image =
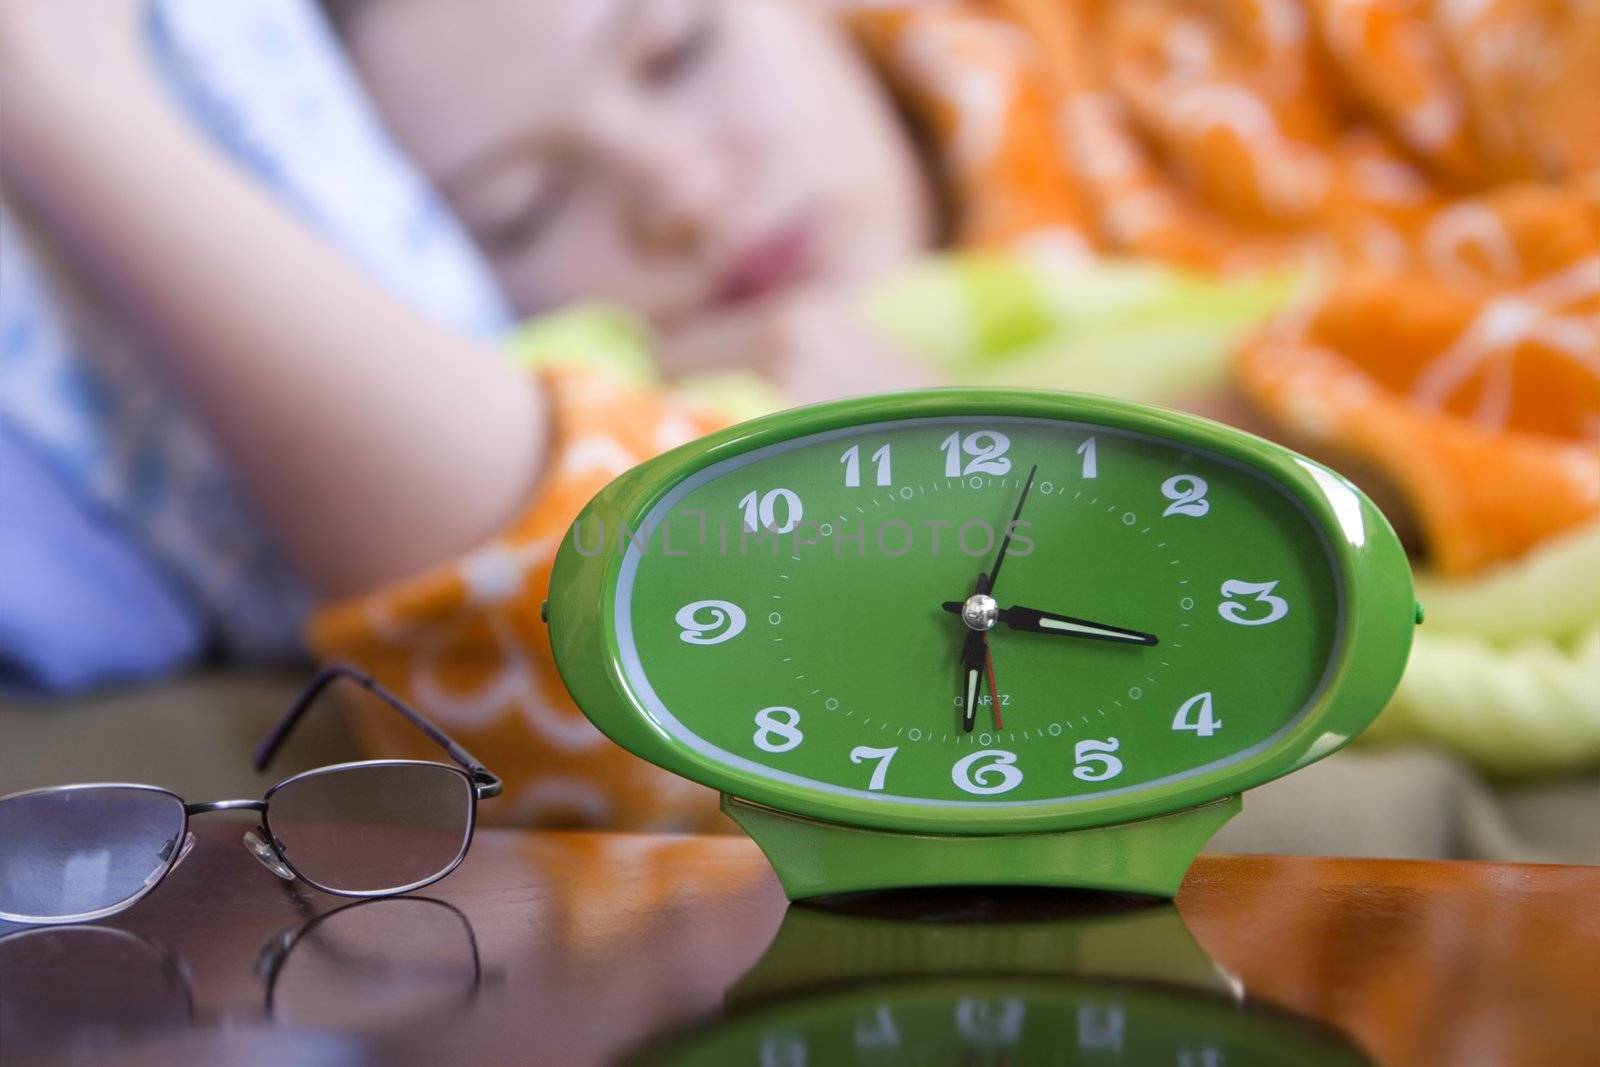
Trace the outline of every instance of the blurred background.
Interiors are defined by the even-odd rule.
[[[586,498],[631,463],[721,425],[802,402],[926,384],[1005,384],[1098,393],[1186,409],[1286,443],[1349,475],[1381,505],[1412,552],[1427,619],[1394,702],[1353,749],[1259,791],[1213,849],[1600,863],[1600,74],[1600,9],[1590,3],[1258,0],[975,0],[904,4],[774,0],[0,0],[0,793],[79,780],[153,781],[205,799],[258,792],[247,753],[322,658],[353,660],[434,716],[508,780],[486,818],[513,825],[725,830],[710,795],[613,749],[570,706],[536,619],[556,539]],[[429,751],[420,736],[354,705],[314,717],[292,753],[301,764]],[[513,576],[487,597],[480,577],[496,566]]]

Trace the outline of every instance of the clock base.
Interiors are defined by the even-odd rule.
[[[1238,794],[1195,808],[1136,822],[1058,832],[976,836],[924,835],[867,829],[803,818],[724,794],[721,808],[755,840],[773,866],[790,900],[841,893],[898,888],[963,885],[1018,885],[1082,888],[1174,897],[1191,862],[1209,838],[1243,807]]]

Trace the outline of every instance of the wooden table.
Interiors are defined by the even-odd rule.
[[[582,1064],[617,1060],[789,1067],[844,1064],[1166,1063],[1179,1067],[1238,1067],[1240,1063],[1571,1064],[1600,1062],[1600,868],[1207,856],[1195,865],[1175,907],[1077,894],[947,892],[870,897],[837,908],[789,907],[755,847],[741,838],[482,832],[464,866],[427,895],[339,908],[344,901],[289,885],[262,870],[238,843],[246,823],[202,820],[198,848],[158,892],[110,924],[0,939],[0,1062]]]

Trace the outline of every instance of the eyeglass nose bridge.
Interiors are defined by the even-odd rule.
[[[253,830],[248,830],[243,834],[242,841],[247,850],[268,870],[282,879],[292,882],[296,880],[294,872],[283,862],[274,849]]]

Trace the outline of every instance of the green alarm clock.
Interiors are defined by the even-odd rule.
[[[1032,391],[954,389],[876,396],[800,408],[742,424],[665,453],[615,479],[578,516],[556,556],[547,617],[556,661],[573,699],[604,734],[645,759],[724,793],[723,808],[760,844],[791,898],[904,886],[1029,884],[1099,888],[1171,896],[1203,843],[1240,808],[1239,793],[1337,751],[1374,718],[1399,682],[1419,614],[1405,553],[1383,515],[1346,479],[1287,449],[1198,417],[1096,397]]]

